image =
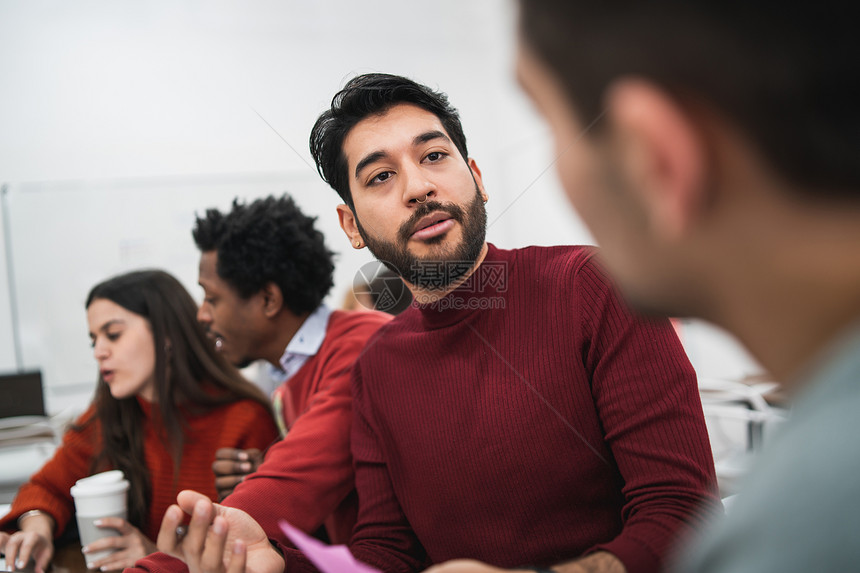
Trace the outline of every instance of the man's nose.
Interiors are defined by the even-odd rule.
[[[436,187],[433,181],[427,177],[427,176],[419,166],[415,166],[414,168],[401,170],[401,176],[405,179],[404,184],[404,201],[408,204],[424,203],[430,198],[437,195]]]
[[[197,316],[197,320],[202,324],[207,325],[211,324],[212,320],[211,314],[208,308],[208,303],[204,302],[198,307]]]

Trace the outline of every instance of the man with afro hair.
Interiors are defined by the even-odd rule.
[[[223,505],[244,510],[263,526],[270,538],[287,542],[276,522],[284,518],[301,529],[338,543],[347,543],[358,512],[350,450],[351,405],[350,373],[367,340],[392,317],[382,312],[331,310],[322,302],[332,286],[333,262],[322,233],[315,228],[313,217],[306,216],[289,196],[259,198],[247,204],[235,199],[228,214],[211,208],[198,218],[192,234],[200,251],[199,282],[205,293],[197,318],[207,329],[220,353],[239,368],[264,359],[284,379],[272,395],[282,439],[269,447],[264,456],[256,450],[220,450],[213,466]],[[158,552],[137,565],[160,571],[185,571],[186,564]]]

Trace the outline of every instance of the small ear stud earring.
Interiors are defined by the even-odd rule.
[[[355,247],[357,248],[361,248],[362,244],[361,245],[361,241],[356,241],[355,243]]]

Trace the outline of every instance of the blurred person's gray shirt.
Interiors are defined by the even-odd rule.
[[[704,530],[696,543],[683,549],[676,573],[801,573],[832,571],[841,573],[860,570],[860,324],[856,326],[820,356],[795,387],[804,388],[797,397],[789,420],[781,429],[781,433],[765,448],[725,517]]]

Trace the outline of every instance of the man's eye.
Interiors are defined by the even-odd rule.
[[[370,180],[371,184],[384,182],[391,177],[392,173],[390,171],[386,171],[378,174]]]
[[[427,155],[425,158],[431,162],[435,162],[440,160],[446,156],[446,154],[442,152],[432,152]]]

